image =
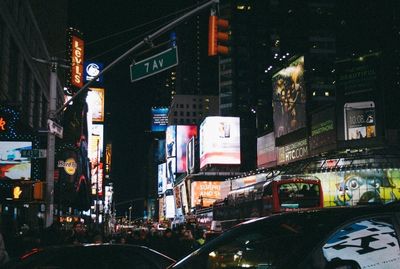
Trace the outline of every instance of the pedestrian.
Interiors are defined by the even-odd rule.
[[[8,253],[5,248],[5,244],[1,232],[0,233],[0,267],[5,264],[5,263],[9,261],[9,257]]]

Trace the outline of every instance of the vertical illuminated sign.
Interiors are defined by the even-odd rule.
[[[84,52],[84,41],[76,36],[72,36],[72,53],[71,58],[72,56],[71,63],[72,63],[71,68],[71,84],[79,88],[83,87],[83,74],[84,68],[83,70]]]

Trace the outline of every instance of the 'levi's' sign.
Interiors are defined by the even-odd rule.
[[[71,54],[72,60],[71,81],[72,85],[73,85],[80,88],[83,86],[83,73],[84,51],[84,44],[83,40],[75,36],[72,36],[72,56]]]

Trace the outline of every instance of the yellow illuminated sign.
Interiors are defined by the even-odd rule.
[[[20,199],[22,192],[21,187],[19,186],[15,186],[13,189],[13,199]]]
[[[7,129],[5,127],[7,123],[6,119],[5,121],[1,116],[0,118],[0,129],[1,131],[5,131]]]

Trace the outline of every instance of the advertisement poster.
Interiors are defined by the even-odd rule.
[[[168,123],[168,113],[169,109],[165,107],[161,107],[163,108],[152,108],[151,110],[152,114],[152,118],[151,131],[154,132],[162,132],[166,131]]]
[[[88,105],[88,115],[92,115],[92,121],[95,122],[104,122],[104,88],[90,88],[90,92],[89,90],[88,93],[86,100]]]
[[[166,163],[164,163],[158,165],[158,194],[163,194],[165,191],[167,187],[167,183],[166,168]]]
[[[31,162],[29,158],[23,156],[22,151],[32,150],[32,142],[26,141],[0,141],[0,179],[6,179],[31,180]]]
[[[175,183],[176,177],[176,158],[168,158],[166,163],[166,167],[167,173],[166,172],[167,178],[167,186]]]
[[[355,171],[329,172],[312,174],[321,180],[324,197],[324,207],[337,206],[351,206],[368,203],[377,202],[381,202],[385,203],[400,199],[400,169],[362,169]]]
[[[197,205],[202,205],[200,206],[206,207],[211,206],[217,199],[221,199],[221,183],[223,182],[217,181],[196,181],[191,183],[191,206],[194,207]]]
[[[192,137],[196,137],[197,135],[197,126],[193,125],[178,125],[177,128],[177,136],[176,140],[177,146],[177,156],[176,154],[177,160],[177,173],[181,173],[186,172],[187,168],[186,165],[186,154],[187,154],[186,150],[187,144],[190,140]]]
[[[335,115],[335,111],[333,107],[311,114],[311,135],[309,138],[309,143],[310,151],[315,154],[335,148],[336,138]]]
[[[167,189],[165,193],[165,209],[166,207],[165,217],[169,219],[174,218],[175,218],[175,203],[174,199],[173,190],[171,189]]]
[[[367,138],[376,137],[376,131],[375,108],[375,103],[371,101],[369,102],[346,103],[344,106],[345,128],[345,140],[349,140]]]
[[[276,164],[277,159],[276,154],[277,150],[275,146],[275,137],[273,132],[266,135],[257,138],[257,168],[263,168],[275,166]]]
[[[186,172],[187,174],[191,174],[195,172],[195,161],[196,163],[195,154],[195,139],[193,136],[187,144],[186,153],[187,151],[186,158]]]
[[[306,116],[305,110],[306,100],[306,93],[304,79],[304,55],[291,63],[288,67],[281,70],[272,77],[273,91],[273,117],[275,129],[274,129],[276,137],[279,137],[301,128],[305,126]]]
[[[202,123],[200,127],[200,168],[201,168],[209,164],[241,164],[240,147],[240,119],[237,117],[207,117]]]
[[[308,155],[308,146],[307,139],[304,139],[299,141],[286,145],[282,147],[278,147],[278,164],[289,163],[298,160],[306,158]]]
[[[166,130],[166,151],[165,149],[166,154],[166,158],[175,157],[176,155],[176,125],[170,125],[172,126],[168,126]]]

